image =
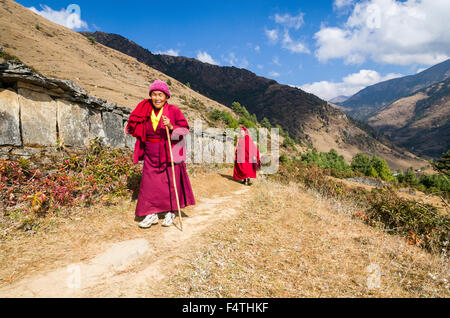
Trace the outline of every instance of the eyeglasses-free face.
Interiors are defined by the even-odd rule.
[[[152,91],[151,95],[150,95],[152,102],[155,107],[159,109],[162,108],[167,100],[167,97],[165,93],[160,91]]]

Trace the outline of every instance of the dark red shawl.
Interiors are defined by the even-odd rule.
[[[133,158],[133,162],[136,163],[143,160],[145,149],[145,143],[147,134],[146,129],[146,124],[150,117],[153,106],[152,107],[151,100],[147,99],[140,102],[130,115],[126,129],[127,133],[135,137],[136,141]],[[181,111],[177,106],[165,103],[162,116],[168,117],[174,129],[170,132],[174,162],[186,161],[186,149],[181,142],[184,135],[188,134],[189,128],[187,121]],[[160,155],[160,164],[170,162],[170,155],[166,129],[161,119],[156,129],[156,133],[160,136],[161,140]]]

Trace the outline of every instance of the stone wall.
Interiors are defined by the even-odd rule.
[[[71,81],[48,78],[34,72],[24,64],[13,61],[8,61],[0,64],[0,159],[10,159],[40,157],[56,153],[59,146],[64,145],[67,149],[80,150],[89,145],[90,140],[97,138],[102,138],[105,144],[115,148],[134,148],[135,139],[123,132],[131,112],[130,108],[118,106],[103,99],[91,96],[81,87]],[[209,153],[211,148],[225,150],[224,160],[233,156],[233,140],[222,138],[221,133],[196,132],[192,129],[188,138],[188,155],[194,163],[194,152]]]

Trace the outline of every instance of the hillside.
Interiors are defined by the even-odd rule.
[[[87,32],[81,32],[87,37],[93,37],[98,42],[129,55],[146,64],[184,83],[190,83],[191,88],[227,106],[231,106],[232,102],[237,101],[243,105],[261,121],[266,116],[272,125],[279,125],[288,130],[291,136],[296,137],[305,144],[309,144],[321,151],[328,151],[332,148],[337,149],[348,161],[358,152],[374,153],[384,157],[393,168],[405,168],[411,166],[424,166],[426,162],[419,160],[412,155],[401,149],[390,149],[395,147],[391,145],[386,145],[368,135],[366,131],[354,125],[343,112],[337,110],[324,101],[314,95],[286,85],[282,85],[273,80],[261,77],[247,70],[234,67],[223,67],[201,62],[195,59],[180,56],[156,55],[120,35],[100,32],[91,33]]]
[[[419,155],[439,158],[446,150],[450,149],[450,77],[444,81],[440,82],[419,90],[407,97],[402,98],[389,105],[384,107],[373,116],[368,119],[368,123],[377,130],[387,135],[395,142],[409,149]]]
[[[71,80],[85,89],[90,95],[105,99],[120,106],[133,108],[143,99],[147,97],[150,83],[157,79],[166,81],[171,78],[172,103],[179,105],[190,121],[205,117],[205,112],[186,106],[180,96],[185,96],[189,101],[193,98],[197,99],[207,107],[215,109],[228,110],[228,108],[192,90],[170,77],[142,63],[131,57],[97,43],[93,44],[83,36],[76,32],[52,22],[36,14],[11,0],[0,1],[0,44],[7,53],[16,56],[24,63],[45,76],[65,80]]]
[[[450,59],[449,59],[417,74],[393,79],[375,84],[365,88],[338,105],[351,109],[346,112],[357,119],[366,120],[378,110],[392,103],[401,98],[409,96],[418,91],[435,83],[443,81],[450,76]]]

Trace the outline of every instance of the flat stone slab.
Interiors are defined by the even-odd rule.
[[[0,89],[0,145],[22,146],[22,142],[20,136],[20,106],[18,96],[15,92],[7,89]]]
[[[57,137],[57,106],[55,101],[48,95],[29,90],[30,89],[19,88],[19,101],[21,109],[22,134],[23,144],[26,146],[31,146],[35,145],[40,146],[52,146],[56,145]]]
[[[57,116],[58,120],[59,136],[64,145],[79,147],[83,147],[88,145],[89,133],[89,124],[88,120],[89,116],[89,112],[86,108],[82,108],[78,105],[65,100],[57,100]]]
[[[108,112],[103,112],[102,116],[105,134],[105,142],[111,146],[121,148],[125,147],[125,138],[123,128],[123,119],[120,115]]]

